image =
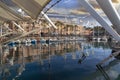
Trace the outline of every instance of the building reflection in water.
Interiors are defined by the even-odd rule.
[[[0,71],[1,79],[4,80],[9,80],[7,79],[15,80],[21,76],[26,70],[26,64],[36,62],[38,62],[39,65],[46,65],[46,61],[47,59],[48,72],[49,76],[49,80],[52,80],[51,76],[52,72],[52,67],[51,63],[55,55],[56,56],[62,56],[66,64],[67,59],[70,57],[74,60],[77,60],[80,65],[90,54],[94,55],[94,48],[92,47],[96,46],[97,47],[98,45],[91,43],[71,42],[63,42],[61,43],[52,43],[48,44],[46,43],[32,44],[24,45],[10,46],[0,46],[0,58],[1,62]]]

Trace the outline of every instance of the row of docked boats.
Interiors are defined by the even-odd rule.
[[[26,44],[33,43],[31,44],[42,43],[47,43],[48,44],[54,42],[65,42],[76,41],[76,39],[50,39],[52,38],[48,39],[45,39],[43,38],[39,40],[35,39],[31,39],[27,38],[29,39],[24,39],[8,42],[10,43],[6,43],[9,45],[22,44]],[[77,39],[77,41],[83,41],[83,39]]]
[[[21,44],[34,44],[41,43],[45,43],[49,44],[53,42],[61,42],[61,40],[53,39],[39,39],[41,40],[33,39],[22,39],[24,40],[20,40],[12,41],[6,44],[10,46]]]
[[[36,44],[38,42],[42,43],[46,43],[46,40],[43,39],[38,41],[39,40],[33,39],[24,39],[22,40],[18,40],[9,42],[8,45],[13,46],[11,45],[23,44],[27,44],[31,43],[32,44]]]

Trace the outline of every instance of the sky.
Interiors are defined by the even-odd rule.
[[[87,16],[85,15],[89,16],[90,15],[81,5],[79,0],[61,0],[61,2],[57,4],[52,8],[51,8],[49,12],[48,10],[48,13],[52,13],[63,14],[78,15],[82,16],[81,15]],[[96,11],[104,17],[109,24],[110,22],[107,18],[104,13],[100,8],[101,7],[97,4],[96,0],[87,0],[91,3],[90,4],[94,5],[92,6],[95,7]],[[94,23],[98,25],[100,23],[95,22],[95,20],[91,17],[87,17],[87,20],[86,18],[82,19],[79,20],[82,21],[86,21],[85,24],[93,24]],[[120,5],[120,0],[111,0],[115,3],[113,4],[116,8],[117,7]],[[52,0],[48,6],[46,7],[48,7],[57,1],[58,0]]]
[[[82,19],[79,19],[80,20],[79,23],[81,20],[81,23],[83,19],[83,21],[88,21],[85,23],[89,24],[87,23],[91,23],[89,21],[90,21],[94,22],[94,18],[93,20],[92,18],[88,12],[82,7],[79,0],[61,0],[61,1],[48,11],[48,13],[54,13],[61,14],[65,15],[63,14],[70,15],[79,15],[81,17],[82,15]],[[106,18],[105,14],[104,13],[100,8],[96,1],[97,0],[87,0],[91,3],[90,4],[94,5],[92,6],[95,7],[96,11],[100,14],[105,18]],[[111,0],[114,2],[114,6],[117,7],[119,6],[120,7],[120,0]],[[51,2],[45,7],[48,8],[57,1],[59,0],[51,0]],[[0,0],[8,4],[9,5],[14,6],[11,2],[11,0]],[[86,16],[89,16],[87,18],[83,18]],[[119,14],[120,12],[120,8],[117,10],[119,10]]]
[[[49,12],[54,13],[67,14],[86,14],[87,12],[81,5],[79,0],[61,0],[61,2],[56,5],[51,9],[50,10]],[[96,9],[96,10],[100,11],[99,6],[95,0],[88,0]],[[119,5],[118,2],[119,4],[120,0],[112,0],[114,3],[115,7]],[[49,5],[49,6],[57,1],[58,0],[52,0]]]
[[[50,12],[57,13],[69,14],[69,13],[73,11],[71,10],[75,10],[80,8],[82,6],[79,4],[79,0],[62,0],[50,10]],[[50,5],[56,2],[58,0],[52,0],[52,3],[51,1]]]
[[[72,9],[76,8],[80,5],[79,4],[78,0],[61,0],[61,2],[57,4],[56,8],[57,7],[69,9],[71,8]],[[52,2],[55,2],[57,0],[52,0]]]

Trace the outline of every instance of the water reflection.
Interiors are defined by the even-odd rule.
[[[46,44],[48,43],[30,44],[23,45],[7,46],[0,46],[0,58],[1,62],[0,69],[0,80],[17,80],[15,79],[24,80],[66,80],[74,80],[72,79],[79,80],[105,80],[104,76],[102,76],[102,74],[100,74],[98,69],[96,68],[96,64],[99,62],[111,53],[111,49],[109,49],[109,46],[105,43],[95,43],[79,42],[75,41],[77,42],[70,42],[54,43]],[[98,78],[101,76],[104,78],[102,79]],[[92,75],[97,72],[96,76]]]
[[[120,60],[115,59],[109,62],[109,64],[106,65],[106,66],[97,65],[98,70],[102,73],[103,76],[100,76],[96,78],[99,79],[103,78],[104,75],[105,80],[119,80],[120,79],[120,70],[119,70],[119,66],[120,66],[119,62],[120,62]],[[104,80],[104,79],[103,80]]]

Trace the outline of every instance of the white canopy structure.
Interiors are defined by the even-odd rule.
[[[34,19],[35,21],[43,9],[51,0],[5,0],[7,1],[1,0],[0,3],[0,24],[2,24],[4,22],[9,21],[13,21],[13,24],[19,28],[20,30],[24,31],[24,30],[20,25],[15,22],[16,21],[24,21],[24,20],[28,21]],[[19,12],[18,13],[18,9],[21,9],[27,13],[27,15],[31,16],[29,17],[27,16]],[[32,32],[36,31],[38,30],[34,30],[32,31],[31,31],[28,33],[23,34],[25,33],[21,34],[25,36],[31,33]],[[7,35],[7,33],[1,36],[0,37]],[[18,39],[20,35],[18,35],[17,37]]]
[[[41,13],[46,20],[56,29],[58,28],[54,25],[54,24],[48,17],[44,12],[41,12],[43,9],[51,0],[11,0],[16,4],[22,9],[30,16],[31,16],[32,19],[37,19],[40,13]]]
[[[30,18],[37,19],[37,17],[38,17],[40,13],[43,9],[51,0],[11,0],[16,4],[22,9],[30,16],[32,17]]]
[[[31,18],[27,19],[29,18],[22,15],[17,12],[16,11],[18,10],[15,11],[11,9],[9,5],[6,5],[10,3],[9,2],[13,3],[14,5],[14,3],[18,5],[13,6],[18,8],[18,6],[22,9],[33,19],[37,19],[38,15],[40,14],[43,9],[51,0],[12,0],[8,2],[6,1],[7,2],[3,1],[0,1],[0,23],[2,23],[4,21],[9,21],[7,20],[13,21],[28,20]]]
[[[20,20],[24,20],[26,19],[22,16],[13,11],[6,5],[2,2],[0,0],[0,21],[4,21],[11,20],[16,21]]]

